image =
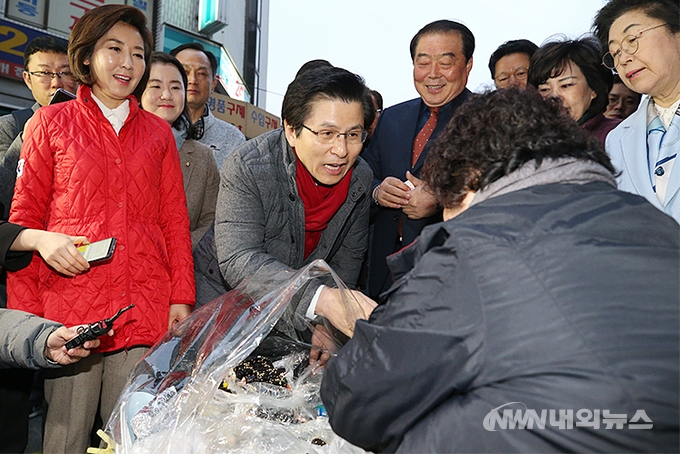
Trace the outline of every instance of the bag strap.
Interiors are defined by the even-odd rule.
[[[16,110],[12,112],[14,119],[18,129],[18,133],[22,132],[26,123],[31,117],[34,113],[33,108],[26,108],[24,109]]]

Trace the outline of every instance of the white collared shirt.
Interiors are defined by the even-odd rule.
[[[111,109],[104,105],[102,101],[100,100],[92,93],[92,97],[100,108],[102,112],[109,122],[110,122],[116,133],[118,135],[122,127],[130,112],[129,100],[127,99],[114,109]]]
[[[680,106],[680,99],[667,108],[660,107],[659,105],[655,103],[653,104],[657,114],[665,129],[668,130],[671,123],[675,114]]]

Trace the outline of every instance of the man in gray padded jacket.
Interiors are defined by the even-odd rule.
[[[210,247],[210,235],[204,238],[195,251],[197,274],[197,299],[204,302],[249,278],[258,282],[284,282],[291,273],[316,259],[324,259],[351,290],[356,285],[367,244],[371,170],[359,156],[366,133],[365,127],[372,122],[373,108],[361,77],[340,68],[331,67],[311,70],[299,76],[289,86],[282,105],[283,128],[262,135],[235,149],[227,158],[221,170],[221,183],[216,210],[215,231],[216,261]],[[346,334],[351,335],[355,321],[344,315],[339,290],[317,283],[308,286],[284,319],[294,322],[295,329],[304,330],[300,317],[311,319],[321,315]],[[356,310],[367,314],[376,304],[355,290]]]

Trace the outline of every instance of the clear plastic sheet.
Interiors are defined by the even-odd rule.
[[[315,327],[296,314],[291,305],[304,298],[321,282],[341,290],[344,308],[351,317],[358,318],[351,293],[325,262],[318,260],[295,273],[266,278],[253,278],[196,311],[151,348],[132,373],[104,431],[114,442],[115,452],[128,454],[157,453],[365,453],[362,449],[352,446],[332,432],[319,395],[321,374],[308,365],[310,344],[303,340],[312,334],[302,335],[304,326],[312,331]],[[335,350],[347,339],[324,320],[316,320],[331,333]],[[275,377],[276,385],[251,380],[263,367]],[[243,372],[249,377],[238,378],[235,368],[246,359],[254,367]],[[290,332],[299,333],[291,338]]]

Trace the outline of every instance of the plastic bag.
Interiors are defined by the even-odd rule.
[[[344,309],[350,317],[365,318],[365,314],[358,313],[351,294],[325,261],[317,260],[296,273],[248,280],[235,289],[197,310],[150,349],[131,374],[104,432],[114,441],[117,453],[286,453],[364,453],[362,449],[353,446],[333,434],[319,396],[321,376],[307,366],[310,331],[300,335],[300,327],[312,330],[316,327],[298,316],[291,306],[320,282],[341,289]],[[275,378],[271,384],[236,377],[238,367],[258,347],[245,374],[258,375],[257,368],[270,368],[266,372]],[[325,327],[333,339],[333,348],[338,349],[346,338],[326,322]],[[280,334],[268,336],[276,324]],[[256,358],[271,358],[271,366]]]

